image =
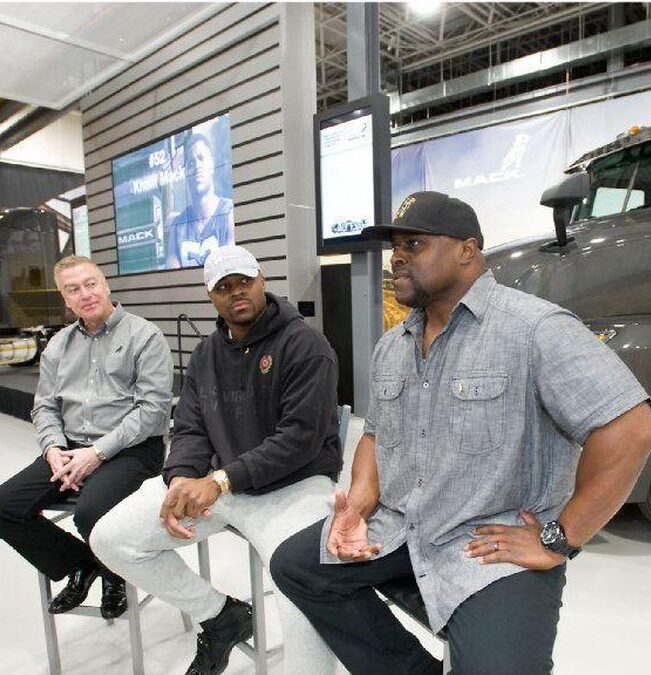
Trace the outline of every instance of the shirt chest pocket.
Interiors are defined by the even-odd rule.
[[[105,384],[110,388],[119,388],[128,387],[135,379],[135,368],[133,362],[126,350],[121,349],[107,355],[104,362]]]
[[[488,374],[472,374],[455,376],[450,379],[450,403],[449,430],[451,447],[455,451],[470,454],[482,454],[496,450],[503,445],[505,433],[505,393],[508,376],[503,373],[492,373]]]
[[[393,447],[400,442],[402,435],[402,394],[405,382],[404,378],[380,378],[373,380],[374,395],[377,402],[378,414],[376,433],[376,440],[378,444],[388,448]]]

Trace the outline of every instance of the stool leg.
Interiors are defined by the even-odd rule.
[[[127,582],[126,585],[126,591],[128,607],[127,611],[129,627],[133,672],[134,675],[144,675],[144,660],[141,629],[140,622],[140,608],[138,599],[137,590],[133,585]]]
[[[47,651],[50,675],[60,675],[61,671],[61,666],[55,617],[47,611],[52,598],[50,579],[38,571],[38,576],[41,606],[44,624]]]
[[[211,578],[208,539],[203,540],[198,542],[197,548],[199,567],[199,573],[202,578],[210,583]]]
[[[190,616],[183,612],[181,612],[181,616],[183,623],[185,632],[190,632],[192,629],[192,621],[190,617]]]
[[[253,635],[255,655],[255,671],[256,675],[266,675],[267,671],[266,623],[265,616],[263,577],[263,567],[262,562],[257,552],[253,546],[249,543],[249,556],[250,566],[251,588],[253,612]]]
[[[202,578],[210,582],[211,579],[209,553],[208,539],[198,542],[197,549],[199,568],[199,573]],[[192,622],[190,616],[182,612],[181,615],[185,631],[189,633],[192,629]]]
[[[443,667],[443,671],[444,675],[447,675],[452,672],[450,657],[450,653],[449,642],[446,640],[444,644],[444,652]]]

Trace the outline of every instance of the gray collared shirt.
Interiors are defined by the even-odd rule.
[[[118,304],[103,326],[94,334],[88,334],[80,320],[61,330],[52,338],[41,356],[40,373],[32,415],[42,452],[52,445],[67,447],[67,439],[82,444],[92,444],[109,458],[123,449],[137,444],[149,437],[163,435],[168,428],[172,394],[172,363],[170,349],[164,336],[153,323],[127,312]]]
[[[405,322],[384,335],[375,348],[372,366],[372,391],[364,432],[374,435],[381,496],[379,505],[368,521],[370,543],[382,543],[384,556],[406,542],[432,629],[438,631],[462,601],[497,579],[523,570],[514,564],[483,565],[464,555],[463,547],[471,538],[471,528],[484,523],[521,524],[516,513],[520,507],[534,512],[543,523],[556,518],[573,493],[575,474],[581,447],[592,430],[601,427],[649,397],[615,353],[599,341],[573,314],[541,299],[498,284],[489,270],[476,281],[452,312],[447,326],[432,344],[424,360],[421,349],[424,326],[424,310],[414,310]],[[324,549],[330,518],[322,531],[321,562],[338,562]]]

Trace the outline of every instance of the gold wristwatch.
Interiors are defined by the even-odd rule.
[[[97,447],[93,446],[94,451],[98,460],[102,463],[106,462],[108,459],[104,453],[100,450]]]
[[[226,473],[222,468],[212,473],[212,478],[218,486],[220,490],[220,494],[224,494],[229,493],[231,489],[230,482]]]

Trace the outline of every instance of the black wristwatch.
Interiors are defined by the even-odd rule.
[[[568,543],[565,531],[560,522],[556,521],[551,521],[544,525],[540,535],[540,539],[543,546],[550,551],[564,555],[569,559],[573,559],[581,552],[581,548],[577,548],[570,545]]]

